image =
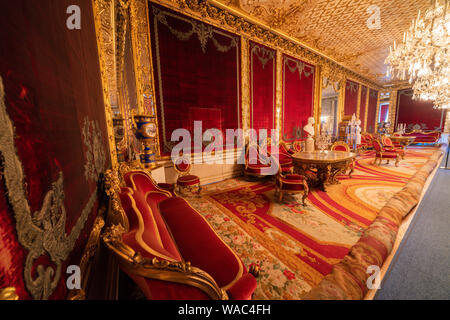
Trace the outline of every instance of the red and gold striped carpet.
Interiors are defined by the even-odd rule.
[[[282,204],[274,200],[274,184],[271,180],[250,182],[241,178],[231,179],[218,183],[205,186],[202,198],[189,197],[188,201],[202,214],[206,217],[219,235],[234,249],[246,264],[255,263],[261,266],[261,275],[258,279],[258,287],[254,299],[299,299],[314,287],[346,256],[350,249],[360,238],[362,234],[374,220],[381,209],[394,194],[400,190],[437,149],[421,147],[408,149],[405,159],[396,168],[393,162],[376,167],[372,163],[374,158],[373,153],[368,152],[357,159],[355,171],[351,178],[344,176],[339,177],[340,184],[327,186],[327,192],[314,190],[309,194],[306,207],[301,205],[301,195],[285,195]]]

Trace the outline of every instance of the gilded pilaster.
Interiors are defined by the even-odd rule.
[[[251,127],[250,110],[250,83],[249,74],[249,41],[246,37],[241,37],[241,97],[242,119],[242,129],[246,132]]]
[[[378,91],[377,99],[376,110],[375,123],[374,130],[376,134],[378,131],[378,123],[380,108],[380,101],[381,91]]]
[[[280,135],[280,140],[283,137],[282,128],[283,96],[283,78],[282,67],[283,69],[282,60],[282,52],[278,50],[276,52],[276,123],[277,129]]]
[[[366,118],[362,119],[363,123],[363,127],[365,132],[367,132],[367,123],[368,113],[368,109],[370,94],[370,89],[372,88],[367,87],[366,99],[365,110],[365,117]]]
[[[111,164],[113,168],[117,168],[117,158],[112,117],[113,117],[110,98],[110,91],[115,89],[110,88],[111,83],[108,79],[112,79],[106,74],[111,62],[109,58],[107,63],[106,61],[109,56],[108,49],[114,41],[113,38],[113,25],[112,20],[113,4],[111,0],[93,0],[92,3],[93,10],[95,31],[96,35],[100,69],[101,80],[105,112],[105,118],[107,133],[108,146],[111,160]],[[115,65],[115,58],[113,53],[112,58],[112,64]],[[116,79],[115,74],[112,78]]]
[[[391,127],[389,128],[389,132],[391,133],[396,131],[395,124],[396,120],[397,100],[398,92],[397,90],[393,90],[390,92],[389,109],[389,122],[391,123]]]
[[[322,81],[322,71],[320,66],[316,66],[315,70],[314,93],[313,118],[314,116],[315,122],[315,132],[316,136],[319,134],[318,130],[320,122],[321,108],[321,103]]]

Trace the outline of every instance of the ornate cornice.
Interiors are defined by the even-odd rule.
[[[326,69],[333,70],[329,73],[340,74],[372,88],[381,89],[379,85],[373,81],[364,77],[357,73],[340,64],[331,58],[311,48],[297,40],[270,27],[261,22],[230,6],[225,5],[213,0],[153,0],[150,2],[155,2],[198,19],[235,33],[245,36],[252,40],[259,42],[301,59],[307,62]]]

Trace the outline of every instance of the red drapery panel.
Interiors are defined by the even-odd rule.
[[[388,119],[387,119],[389,108],[389,103],[380,105],[380,109],[378,122],[387,122]]]
[[[276,85],[276,51],[260,44],[251,41],[249,42],[250,70],[250,116],[251,122],[250,127],[256,130],[261,129],[268,129],[268,130],[276,128],[275,121],[275,113],[276,103],[275,99]]]
[[[284,54],[283,55],[283,106],[282,129],[282,137],[284,141],[292,141],[298,139],[302,136],[302,128],[307,122],[308,117],[313,115],[314,82],[315,72],[314,66]]]
[[[344,116],[350,116],[354,114],[356,115],[357,109],[358,96],[359,84],[355,82],[348,80],[347,79],[345,90],[345,97],[344,112]]]
[[[365,132],[365,117],[366,113],[367,97],[367,88],[366,86],[362,86],[361,91],[360,109],[360,113],[359,118],[361,121],[361,128],[362,132]]]
[[[70,1],[41,0],[38,6],[31,6],[28,0],[2,2],[2,18],[0,22],[0,74],[3,83],[4,103],[0,104],[1,151],[2,161],[0,191],[0,289],[9,286],[14,287],[20,299],[66,299],[69,290],[66,284],[68,266],[79,263],[98,210],[98,176],[110,166],[106,128],[104,105],[92,4],[91,0],[80,0],[75,3],[80,7],[82,26],[80,30],[67,29],[65,12]],[[10,177],[8,185],[4,177]]]
[[[441,130],[444,124],[445,116],[442,110],[436,109],[433,108],[433,103],[429,101],[412,100],[413,91],[409,89],[398,91],[398,96],[397,113],[395,126],[396,128],[398,123],[406,123],[407,131],[411,131],[416,129],[425,130]]]
[[[193,138],[193,121],[202,121],[202,131],[215,128],[222,130],[225,138],[225,129],[236,129],[240,127],[240,37],[157,5],[151,4],[149,8],[149,20],[152,39],[152,50],[154,63],[158,111],[160,146],[161,154],[168,154],[177,142],[171,142],[171,136],[174,129],[183,128],[189,130]]]
[[[376,90],[370,89],[369,92],[369,101],[367,119],[366,131],[370,133],[374,133],[376,129],[376,115],[377,107],[378,95],[378,91]]]

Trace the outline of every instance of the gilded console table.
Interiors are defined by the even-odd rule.
[[[394,142],[395,142],[399,143],[402,147],[406,148],[408,146],[412,143],[413,143],[416,137],[414,136],[390,136],[390,139]]]
[[[351,176],[353,169],[352,163],[353,164],[357,154],[352,152],[338,151],[332,151],[324,150],[326,151],[298,152],[292,155],[293,162],[295,168],[295,172],[306,177],[310,186],[317,187],[323,191],[326,191],[325,186],[328,184],[336,184],[340,182],[336,179],[338,174],[345,173],[350,169],[349,176]]]

